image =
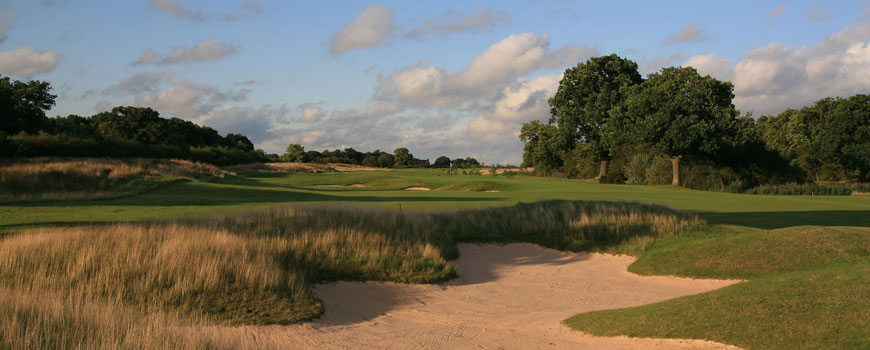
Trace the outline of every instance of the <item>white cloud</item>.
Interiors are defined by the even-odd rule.
[[[396,101],[410,105],[423,106],[435,105],[445,107],[466,101],[496,94],[507,84],[524,74],[539,69],[557,67],[563,65],[571,65],[597,53],[594,49],[581,46],[567,46],[554,51],[549,51],[549,37],[545,34],[538,36],[532,33],[526,33],[510,36],[492,45],[484,52],[473,59],[469,66],[458,72],[450,72],[441,67],[427,66],[427,61],[421,60],[411,66],[397,70],[387,76],[380,76],[376,96],[380,100]]]
[[[464,15],[458,11],[452,9],[437,17],[430,18],[424,21],[409,31],[406,35],[411,38],[419,39],[433,35],[439,35],[444,38],[456,33],[471,33],[489,30],[510,24],[510,17],[504,12],[494,12],[488,7],[475,10],[468,14]]]
[[[103,90],[101,95],[131,96],[151,92],[156,92],[163,84],[172,80],[175,76],[176,72],[173,70],[168,70],[163,72],[147,73],[139,73],[124,79],[120,82]]]
[[[215,38],[211,38],[196,45],[188,49],[186,46],[182,46],[176,47],[172,53],[159,62],[162,64],[172,64],[198,62],[213,60],[217,60],[236,53],[237,49],[231,45],[218,42]]]
[[[681,66],[690,66],[695,68],[701,75],[709,75],[720,80],[729,80],[731,76],[731,67],[732,63],[730,59],[726,58],[719,58],[714,54],[709,54],[705,55],[697,55],[690,57],[688,61]]]
[[[138,60],[132,63],[133,66],[137,66],[150,64],[151,63],[157,58],[158,54],[157,52],[150,48],[138,59]]]
[[[343,28],[332,37],[330,50],[333,55],[339,55],[349,50],[376,47],[388,36],[395,30],[394,21],[394,15],[393,11],[383,5],[366,8],[362,11],[354,21]]]
[[[54,51],[41,52],[25,47],[21,47],[11,51],[0,52],[0,74],[10,75],[27,76],[34,74],[49,72],[53,70],[58,63],[59,59],[57,55]]]
[[[663,42],[665,44],[688,43],[710,40],[710,36],[706,34],[706,29],[698,27],[698,23],[696,22],[688,26],[681,29],[665,38]]]
[[[257,16],[262,14],[263,10],[263,6],[261,4],[253,2],[252,0],[245,0],[242,4],[238,5],[234,10],[234,12],[227,13],[222,15],[221,18],[227,21],[242,20],[247,19],[253,16]]]
[[[639,72],[642,74],[647,74],[655,72],[660,70],[661,68],[675,64],[676,62],[684,59],[685,55],[678,53],[674,53],[667,57],[657,57],[649,58],[643,57],[637,61],[639,68]]]
[[[219,14],[204,14],[201,8],[193,10],[185,8],[179,1],[173,0],[151,0],[149,8],[156,11],[165,13],[170,15],[177,20],[182,20],[186,19],[200,21],[217,18],[228,21],[242,20],[262,14],[263,10],[262,5],[251,0],[244,0],[230,12]]]

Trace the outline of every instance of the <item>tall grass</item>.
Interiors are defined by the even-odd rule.
[[[548,201],[507,207],[443,213],[408,213],[371,209],[331,207],[294,207],[155,224],[127,224],[86,227],[29,229],[0,238],[0,338],[21,340],[12,348],[128,348],[183,347],[240,348],[244,345],[224,338],[214,345],[209,338],[178,340],[169,329],[186,324],[197,326],[220,324],[281,324],[313,318],[322,313],[322,305],[310,289],[314,283],[338,280],[373,280],[418,283],[444,282],[457,274],[447,261],[458,256],[456,242],[532,242],[559,249],[628,252],[643,250],[649,242],[700,228],[705,223],[698,217],[659,206],[631,203]],[[143,324],[125,319],[129,313],[142,316]],[[53,300],[43,305],[37,300]]]
[[[206,180],[231,174],[214,166],[182,160],[145,159],[141,158],[115,159],[101,158],[30,158],[26,159],[9,159],[0,161],[0,201],[68,199],[88,199],[101,198],[138,193],[156,187],[163,183],[177,179],[198,180]]]

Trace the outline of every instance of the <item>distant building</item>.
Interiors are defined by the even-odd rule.
[[[429,167],[430,163],[429,159],[421,160],[423,159],[413,159],[409,162],[409,166],[414,167]]]

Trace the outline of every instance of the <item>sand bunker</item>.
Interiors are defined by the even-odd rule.
[[[343,188],[361,188],[366,186],[363,184],[350,184],[346,185],[330,184],[327,184],[323,185],[313,185],[316,187],[322,187]]]
[[[426,187],[407,187],[402,189],[402,190],[417,191],[429,191],[430,189]]]
[[[410,285],[369,282],[342,282],[316,286],[316,292],[324,302],[326,311],[322,318],[310,323],[286,326],[250,327],[234,328],[230,333],[240,332],[265,347],[320,349],[502,349],[737,349],[730,346],[708,341],[594,337],[571,330],[559,322],[577,313],[641,305],[712,290],[732,284],[737,281],[702,280],[668,277],[644,277],[628,273],[626,269],[635,259],[631,257],[595,254],[568,254],[530,244],[512,244],[504,246],[460,244],[461,258],[454,262],[461,277],[444,285]]]

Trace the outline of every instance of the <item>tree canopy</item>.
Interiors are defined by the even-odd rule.
[[[555,94],[549,101],[551,112],[550,123],[557,125],[560,138],[563,143],[560,148],[565,151],[572,150],[577,142],[585,144],[584,150],[592,153],[596,160],[601,161],[600,176],[606,176],[608,162],[617,148],[626,142],[622,136],[626,135],[624,128],[625,123],[615,119],[626,117],[624,113],[619,113],[623,106],[632,86],[640,84],[643,80],[637,69],[637,63],[612,54],[607,56],[594,57],[565,71]]]
[[[718,150],[724,138],[735,130],[735,123],[738,113],[733,104],[733,85],[729,82],[723,82],[709,76],[701,76],[693,67],[668,67],[657,73],[650,74],[648,78],[643,84],[635,86],[627,102],[627,113],[633,120],[636,135],[649,146],[672,159],[674,169],[673,184],[680,185],[679,163],[681,158],[687,154],[700,152],[711,155]]]

